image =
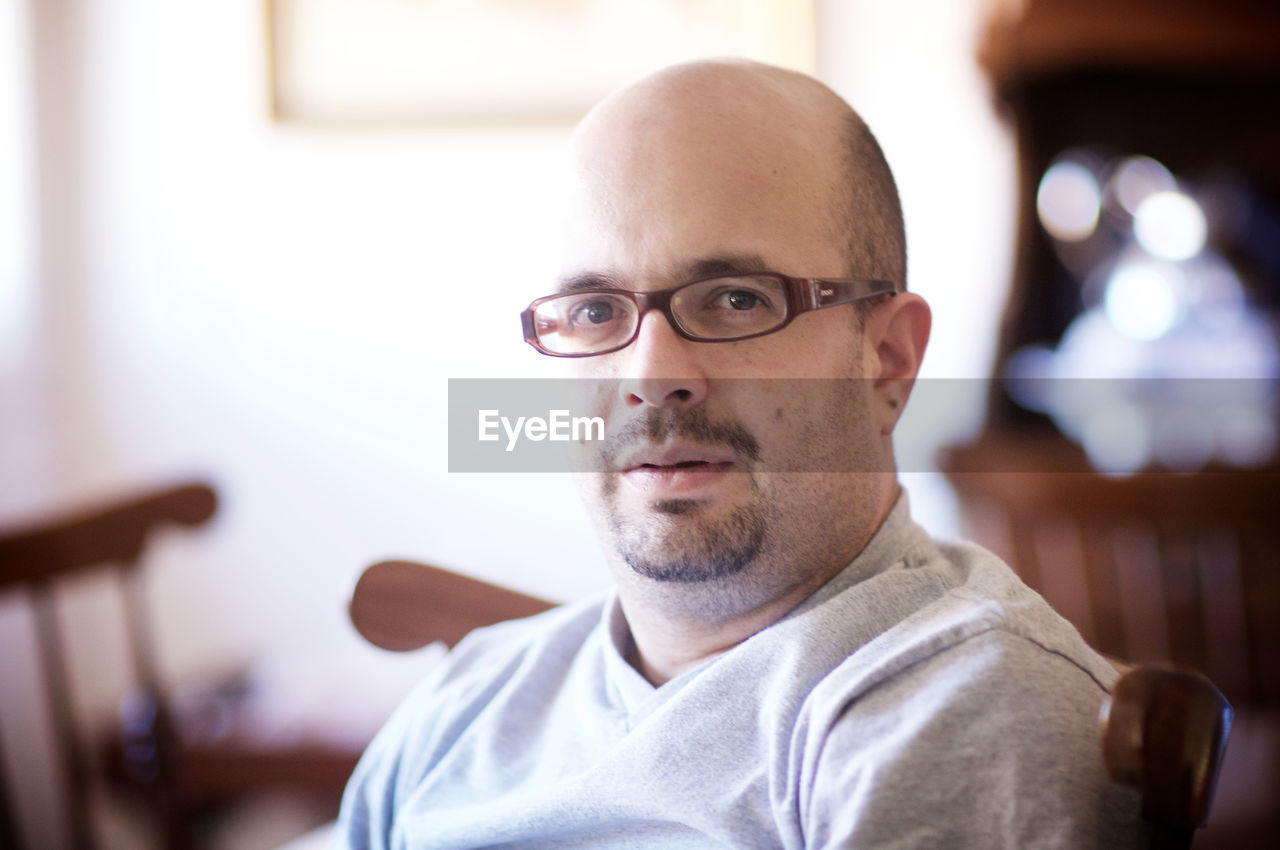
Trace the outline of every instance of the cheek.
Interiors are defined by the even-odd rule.
[[[617,500],[619,483],[615,476],[592,472],[579,472],[574,475],[582,502],[591,521],[601,534],[608,533],[608,519],[614,512],[614,506]]]
[[[780,392],[758,403],[748,420],[763,448],[765,470],[781,472],[840,472],[863,471],[868,460],[866,451],[870,443],[868,396],[864,380],[850,380],[799,378],[770,382]]]
[[[817,400],[812,390],[823,382],[801,379],[774,378],[762,381],[747,381],[742,384],[758,391],[738,401],[734,417],[749,430],[761,447],[761,467],[767,472],[803,471],[816,445],[826,435],[812,416],[812,406]]]
[[[625,421],[619,402],[618,390],[619,382],[613,379],[603,378],[591,379],[579,378],[567,382],[565,397],[570,400],[571,415],[586,420],[586,426],[578,433],[572,452],[575,470],[599,473],[604,457],[602,453],[614,433]],[[588,482],[584,480],[578,483],[587,493]],[[597,427],[596,420],[603,421],[603,428]]]
[[[570,365],[561,373],[563,379],[557,383],[557,388],[563,386],[576,407],[596,415],[607,411],[614,402],[619,381],[610,369],[611,357],[607,355],[564,360]]]
[[[844,307],[802,314],[781,332],[727,346],[734,349],[732,356],[723,362],[721,374],[774,379],[845,379],[861,374],[861,336],[856,332],[855,318]]]

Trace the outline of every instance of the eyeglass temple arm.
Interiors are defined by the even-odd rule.
[[[533,309],[527,309],[521,315],[522,328],[525,340],[533,343],[538,337],[537,322],[538,322]]]
[[[810,309],[818,309],[852,302],[884,294],[897,294],[898,286],[891,281],[874,279],[828,278],[813,278],[808,280],[810,287]]]

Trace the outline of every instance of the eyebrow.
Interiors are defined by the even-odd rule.
[[[759,254],[723,254],[700,258],[677,267],[677,273],[668,276],[675,281],[684,282],[719,275],[735,275],[763,273],[773,271]],[[557,287],[557,294],[590,289],[626,289],[618,275],[607,273],[583,272],[562,278]]]
[[[727,254],[725,255],[715,255],[694,261],[683,268],[682,280],[689,280],[717,275],[730,275],[753,274],[773,271],[759,254]]]
[[[595,289],[624,289],[617,277],[611,274],[584,272],[562,278],[557,285],[556,294],[567,293],[577,291]]]

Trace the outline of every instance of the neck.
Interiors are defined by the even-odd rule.
[[[677,615],[657,603],[620,594],[620,601],[631,635],[631,642],[627,648],[626,659],[646,680],[656,687],[730,649],[778,620],[816,589],[807,587],[733,618],[714,622]]]

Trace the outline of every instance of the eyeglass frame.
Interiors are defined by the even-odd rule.
[[[597,356],[616,352],[630,345],[638,337],[646,312],[660,310],[677,335],[692,342],[709,343],[735,342],[776,333],[786,327],[798,316],[804,313],[841,305],[860,302],[884,295],[891,297],[903,291],[892,281],[870,278],[800,278],[773,272],[721,273],[696,278],[664,289],[652,291],[636,291],[610,287],[592,287],[565,291],[535,299],[521,314],[525,341],[541,354],[554,357],[577,358]],[[697,337],[687,331],[673,314],[671,306],[674,292],[709,280],[762,277],[774,279],[782,284],[786,291],[787,314],[780,324],[770,329],[739,336],[720,338]],[[544,303],[570,295],[583,295],[597,293],[629,297],[638,309],[634,331],[623,343],[602,350],[582,353],[564,353],[550,351],[539,342],[535,322],[535,310]]]

